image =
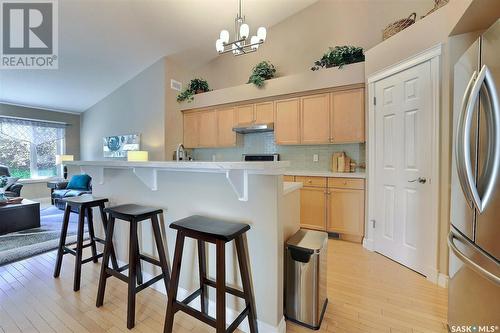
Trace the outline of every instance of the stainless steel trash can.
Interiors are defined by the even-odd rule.
[[[320,328],[321,324],[328,301],[326,285],[327,281],[327,251],[328,237],[327,233],[323,232],[301,229],[286,242],[285,259],[285,315],[286,319],[316,330]]]

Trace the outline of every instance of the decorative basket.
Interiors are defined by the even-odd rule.
[[[389,25],[384,29],[383,34],[383,40],[385,40],[389,38],[408,27],[415,23],[416,19],[416,13],[412,13],[408,18],[401,19]]]
[[[435,3],[434,8],[429,11],[426,15],[420,17],[423,18],[429,15],[438,9],[442,7],[448,3],[450,1],[448,0],[434,0]]]

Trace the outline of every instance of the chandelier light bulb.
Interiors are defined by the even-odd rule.
[[[222,44],[227,44],[229,41],[229,32],[226,30],[222,30],[220,33],[220,40],[224,43]]]
[[[259,46],[258,41],[259,43],[259,38],[256,36],[252,36],[251,39],[251,48],[254,50],[258,49]]]
[[[217,52],[219,52],[219,53],[224,51],[224,47],[222,39],[217,39],[216,44],[215,44]]]
[[[241,39],[246,39],[249,35],[249,25],[247,24],[242,24],[240,27],[240,35]]]
[[[259,39],[260,40],[265,41],[267,33],[267,32],[265,27],[259,27],[257,31],[257,36]]]

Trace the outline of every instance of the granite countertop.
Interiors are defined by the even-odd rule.
[[[293,176],[310,176],[325,177],[348,178],[362,178],[362,179],[366,178],[366,173],[364,172],[342,173],[337,172],[321,171],[315,171],[299,170],[293,171],[295,170],[288,170],[283,174]]]

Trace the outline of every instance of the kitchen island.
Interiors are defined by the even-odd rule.
[[[76,161],[67,163],[70,174],[87,173],[92,177],[93,195],[110,199],[110,205],[133,203],[163,208],[168,258],[172,261],[176,232],[167,226],[173,221],[196,214],[249,224],[251,228],[247,233],[249,257],[257,310],[257,316],[260,332],[285,332],[283,301],[284,241],[299,229],[300,211],[300,184],[283,184],[283,174],[289,162],[136,162],[114,161]],[[198,276],[196,242],[188,238],[185,244],[178,299],[182,299],[198,287]],[[129,231],[126,223],[117,220],[114,240],[119,261],[127,262],[128,236]],[[234,246],[230,242],[227,246],[226,279],[228,285],[241,286]],[[140,223],[139,233],[142,252],[156,257],[150,222]],[[232,322],[244,307],[241,300],[228,295],[227,304],[227,322]],[[215,279],[215,248],[209,244],[207,252],[208,275]],[[157,275],[158,268],[144,262],[143,269],[146,274]],[[215,311],[214,294],[211,289],[210,313],[213,317]],[[246,319],[239,328],[248,331]],[[160,282],[154,287],[165,293]],[[199,306],[199,300],[191,304]]]

